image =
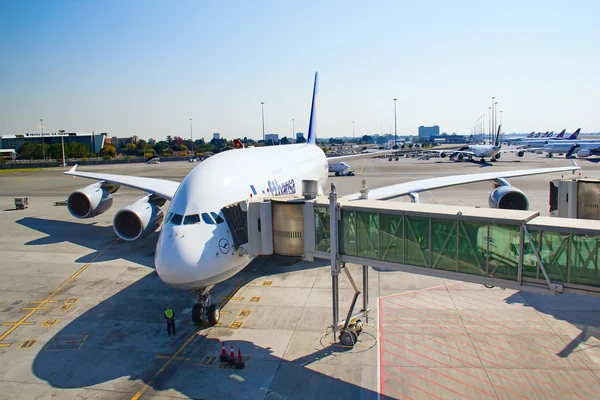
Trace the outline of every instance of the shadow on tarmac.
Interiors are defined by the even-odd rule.
[[[523,304],[524,306],[531,307],[541,313],[553,316],[555,319],[567,322],[577,327],[581,332],[575,337],[557,354],[561,357],[567,357],[575,351],[583,351],[578,346],[585,343],[591,336],[600,339],[600,304],[597,297],[572,294],[564,294],[555,296],[529,292],[520,291],[508,297],[505,301],[509,304]]]
[[[208,328],[195,333],[199,328],[190,321],[189,311],[193,302],[187,292],[167,287],[154,271],[80,315],[54,335],[40,350],[33,362],[32,369],[35,376],[60,389],[95,388],[125,393],[143,389],[143,384],[149,385],[144,394],[152,395],[155,390],[176,392],[192,398],[215,399],[227,398],[234,394],[239,398],[308,399],[343,396],[351,398],[376,399],[377,393],[346,381],[349,367],[339,368],[342,372],[336,377],[325,375],[334,369],[331,365],[315,362],[344,351],[340,348],[326,347],[299,358],[288,360],[274,355],[272,349],[258,346],[248,340],[228,340],[235,331],[221,328]],[[77,262],[91,261],[116,237],[111,227],[100,227],[93,223],[69,222],[27,217],[16,222],[44,233],[49,236],[31,241],[25,245],[47,245],[69,242],[92,249],[92,253],[80,258]],[[240,280],[248,282],[258,277],[320,267],[328,262],[314,263],[301,262],[290,265],[277,265],[263,262],[265,258],[257,258],[239,274],[214,287],[211,293],[218,298],[228,296]],[[95,261],[107,261],[123,258],[152,268],[148,255],[154,251],[157,233],[137,242],[118,241]],[[225,340],[227,349],[233,344],[236,352],[240,349],[244,357],[249,357],[243,370],[224,368],[218,359],[222,341],[206,336],[212,331],[211,336],[221,335],[220,339]],[[170,304],[176,313],[177,335],[168,336],[163,316],[164,306]],[[352,371],[355,380],[361,381],[362,370],[359,365]],[[191,342],[168,364],[169,359],[192,337]]]

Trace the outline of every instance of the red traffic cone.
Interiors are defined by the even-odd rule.
[[[236,361],[236,359],[234,350],[233,345],[231,345],[230,352],[227,362],[228,362],[228,364],[232,366],[235,365]]]
[[[243,369],[245,365],[244,361],[241,355],[241,351],[242,350],[238,349],[238,355],[237,360],[235,366],[236,369]]]
[[[225,346],[224,341],[222,344],[222,350],[220,356],[220,361],[222,362],[226,362],[228,361],[228,357]]]

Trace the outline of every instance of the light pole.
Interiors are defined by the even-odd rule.
[[[191,156],[194,157],[194,153],[193,148],[194,144],[193,139],[192,120],[191,118],[189,119],[190,123],[190,127],[191,145]]]
[[[355,137],[355,121],[352,121],[353,127],[353,141]]]
[[[504,111],[500,110],[500,118],[499,125],[502,126],[503,112]]]
[[[264,118],[264,102],[261,102],[262,120],[262,126],[263,142],[265,141],[265,135]]]
[[[45,153],[44,142],[44,138],[43,136],[44,132],[43,119],[40,119],[41,129],[42,143],[43,155],[43,159],[45,162]]]
[[[292,140],[295,140],[295,121],[296,120],[292,119]]]
[[[61,130],[57,131],[61,134],[62,154],[62,167],[64,167],[66,166],[65,161],[64,144],[64,136],[65,130]]]
[[[493,107],[488,107],[489,111],[488,116],[489,134],[490,135],[491,135],[492,127],[492,123],[491,118],[492,114],[491,109]]]
[[[397,126],[396,109],[396,98],[394,98],[394,115],[395,123],[394,128],[395,134],[394,147],[398,146],[397,145]]]

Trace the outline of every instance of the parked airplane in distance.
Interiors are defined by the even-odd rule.
[[[214,324],[219,321],[220,311],[210,296],[210,288],[240,272],[252,259],[242,235],[232,229],[235,221],[231,213],[252,196],[261,195],[275,196],[301,193],[302,180],[317,181],[319,194],[323,194],[328,177],[328,164],[355,158],[365,158],[364,154],[326,158],[324,153],[316,144],[316,122],[318,91],[318,73],[315,75],[307,143],[255,148],[241,148],[219,153],[194,167],[181,182],[152,178],[78,171],[75,166],[64,174],[100,181],[69,194],[67,201],[67,209],[75,218],[90,218],[107,211],[113,205],[113,195],[121,185],[145,191],[147,195],[118,211],[113,218],[113,228],[119,239],[133,241],[156,231],[163,222],[156,246],[155,265],[158,276],[168,285],[188,291],[198,297],[192,311],[192,320],[197,323],[206,322]],[[495,186],[489,197],[490,208],[528,209],[529,205],[527,197],[523,192],[509,184],[504,178],[578,170],[580,166],[573,166],[450,176],[408,182],[374,189],[369,192],[369,199],[386,199],[408,195],[413,201],[418,202],[418,194],[423,191],[481,181],[493,181]],[[161,208],[167,201],[171,201],[166,219]],[[379,155],[373,152],[370,157]],[[347,197],[357,198],[355,194]]]
[[[336,176],[353,175],[355,174],[352,170],[351,172],[351,166],[347,164],[344,162],[339,162],[337,163],[333,163],[329,164],[328,172],[333,172]]]

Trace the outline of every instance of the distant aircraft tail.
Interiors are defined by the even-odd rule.
[[[309,144],[316,145],[316,118],[318,99],[318,70],[315,74],[313,93],[312,99],[310,119],[309,123],[307,143]]]
[[[543,138],[548,136],[549,132],[548,130],[547,132],[542,135],[541,137]]]
[[[564,129],[555,137],[558,139],[563,137],[566,131],[566,129]]]
[[[549,138],[553,136],[554,135],[554,131],[551,131],[548,135],[547,137]]]
[[[495,146],[499,146],[499,139],[501,131],[501,124],[500,126],[499,124],[498,129],[495,139]]]
[[[580,132],[581,128],[579,128],[568,138],[566,139],[569,140],[573,140],[577,139],[578,136]]]
[[[535,134],[535,132],[531,132],[530,134],[526,136],[526,138],[530,138],[534,136]]]
[[[540,137],[541,133],[542,132],[539,132],[533,137],[536,138]]]

